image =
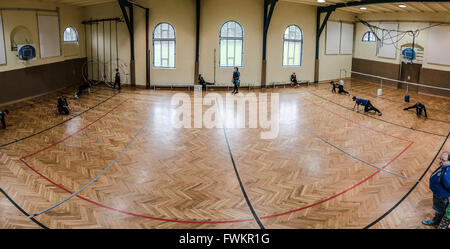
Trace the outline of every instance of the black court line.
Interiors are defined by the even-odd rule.
[[[361,115],[374,119],[387,123],[404,128],[412,130],[419,132],[426,133],[432,135],[443,137],[447,137],[444,135],[435,133],[422,130],[418,129],[416,129],[392,122],[378,118],[365,114],[358,113]],[[351,110],[353,109],[348,107],[332,101],[324,97],[314,93],[307,91],[307,93],[308,93],[315,96],[332,103],[348,110],[353,111]]]
[[[85,113],[95,108],[109,100],[114,97],[118,95],[118,93],[117,93],[113,95],[100,102],[93,106],[83,111],[76,115],[71,116],[70,118],[45,129],[35,133],[7,143],[0,145],[0,148],[2,148],[21,141],[25,140],[45,132],[63,124],[75,118],[80,116]]]
[[[221,122],[228,150],[234,169],[236,176],[240,186],[242,192],[249,208],[255,220],[261,229],[265,229],[265,228],[262,223],[252,205],[245,190],[244,186],[242,182],[236,165],[234,159],[231,149],[226,131],[226,128],[222,119],[220,109],[219,111],[219,115]],[[216,104],[218,103],[216,97]],[[219,107],[216,108],[219,109]]]
[[[15,207],[27,217],[31,216],[24,210],[13,200],[10,197],[4,190],[0,188],[0,192],[12,203]],[[38,221],[34,218],[30,218],[31,220],[42,228],[45,229],[49,229],[49,228]]]
[[[449,133],[445,139],[439,150],[437,152],[433,159],[425,171],[419,179],[413,186],[405,195],[405,196],[398,201],[394,206],[381,216],[373,222],[366,226],[364,229],[368,229],[370,228],[383,219],[388,215],[404,201],[417,186],[418,185],[429,170],[438,156],[442,149],[446,143],[450,135],[450,131]]]

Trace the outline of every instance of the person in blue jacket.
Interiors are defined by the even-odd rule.
[[[450,156],[449,152],[444,152],[440,158],[440,167],[431,175],[430,180],[430,188],[433,193],[433,208],[435,212],[434,218],[429,220],[423,220],[421,224],[432,226],[438,226],[445,214],[446,209],[449,204],[450,190]]]
[[[233,73],[233,79],[234,89],[232,93],[233,94],[237,94],[239,89],[240,83],[240,73],[238,67],[235,67]]]
[[[357,106],[357,112],[359,112],[359,107],[360,105],[364,106],[364,112],[367,112],[373,110],[380,116],[382,115],[381,111],[374,107],[370,101],[370,100],[359,98],[353,96],[353,101],[355,101],[355,106],[354,104],[353,111]]]

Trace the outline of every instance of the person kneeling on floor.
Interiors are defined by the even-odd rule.
[[[424,104],[420,102],[418,102],[414,105],[403,109],[403,110],[407,110],[415,108],[416,109],[416,113],[419,118],[422,114],[422,111],[424,111],[425,118],[428,118],[426,108]]]
[[[70,112],[70,108],[67,100],[65,96],[63,95],[62,95],[58,98],[57,102],[57,106],[59,114],[66,115],[68,115]]]
[[[3,129],[7,129],[6,122],[6,117],[9,113],[9,110],[2,110],[4,111],[0,111],[0,118],[2,125]]]
[[[433,226],[438,226],[445,214],[446,209],[449,203],[450,191],[450,156],[449,152],[444,152],[440,158],[440,167],[431,175],[430,180],[429,186],[433,193],[433,208],[435,212],[434,218],[429,220],[423,220],[421,224]]]
[[[364,112],[367,112],[373,110],[380,116],[382,115],[381,111],[374,107],[370,101],[370,100],[359,98],[353,96],[353,101],[355,101],[355,104],[353,108],[354,111],[356,106],[357,108],[357,112],[360,112],[359,107],[361,105],[365,106],[364,107]]]

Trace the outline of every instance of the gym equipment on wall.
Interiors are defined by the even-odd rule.
[[[90,20],[81,22],[85,25],[85,34],[86,54],[87,60],[82,67],[82,73],[84,81],[88,82],[94,85],[103,84],[107,85],[109,88],[113,86],[115,70],[117,67],[121,75],[121,82],[128,82],[129,66],[119,58],[119,50],[118,25],[119,22],[125,22],[120,18],[110,18],[106,19]],[[109,23],[109,42],[106,41],[107,37],[107,25],[104,23]],[[113,31],[115,31],[115,42],[113,42]],[[109,43],[109,57],[106,47]],[[115,29],[112,28],[114,22]],[[88,40],[89,33],[90,35]]]

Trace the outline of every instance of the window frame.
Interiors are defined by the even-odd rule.
[[[64,29],[63,36],[63,42],[66,43],[78,43],[79,41],[79,36],[78,32],[75,27],[68,25],[70,26],[68,26]],[[66,41],[65,36],[67,29],[71,29],[75,34],[76,38],[76,40],[74,40]]]
[[[233,67],[243,68],[244,47],[244,30],[242,25],[238,22],[234,20],[229,20],[222,24],[219,30],[219,68],[235,68]],[[236,51],[234,53],[234,58],[233,56],[234,64],[235,65],[229,66],[225,66],[221,65],[221,51],[222,41],[229,41],[227,40],[240,41],[242,42],[241,57],[240,66],[236,66]],[[241,28],[242,32],[242,36],[240,37],[234,36],[236,37],[222,37],[222,30],[226,24],[231,23],[233,22],[236,24]],[[226,45],[227,51],[227,55],[228,55],[228,45]],[[233,48],[236,50],[236,46]],[[230,58],[227,56],[227,60]]]
[[[161,22],[157,24],[153,30],[152,35],[152,50],[153,48],[152,54],[153,60],[152,67],[156,69],[176,69],[176,42],[176,30],[174,26],[167,22]],[[174,42],[174,50],[173,54],[174,58],[173,59],[173,67],[169,66],[170,64],[170,52],[169,55],[167,66],[162,66],[162,63],[161,64],[160,62],[161,66],[156,66],[155,63],[155,41],[164,42]],[[155,34],[156,30],[159,26],[165,24],[169,25],[169,29],[172,28],[174,33],[174,38],[155,38]],[[162,42],[161,44],[161,52],[162,50]]]
[[[282,52],[282,67],[300,67],[302,66],[303,48],[303,32],[301,28],[298,25],[294,24],[290,24],[284,29],[283,33]],[[285,43],[288,42],[294,42],[294,54],[295,52],[295,43],[300,43],[300,60],[298,65],[284,65],[284,57]],[[287,30],[292,26],[297,27],[300,32],[300,40],[294,39],[290,39],[285,37],[286,30]]]
[[[362,42],[374,42],[378,41],[376,39],[375,33],[374,35],[372,31],[368,31],[364,33],[361,39]],[[368,36],[368,40],[364,40],[364,38],[366,35],[367,34]],[[371,37],[374,37],[375,40],[372,41],[371,39],[370,41]]]

